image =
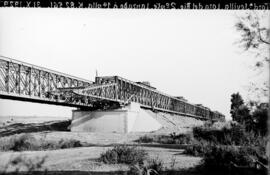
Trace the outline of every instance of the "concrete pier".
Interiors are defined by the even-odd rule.
[[[72,114],[72,122],[70,127],[71,131],[94,132],[112,132],[118,133],[141,132],[148,132],[155,131],[161,128],[163,126],[159,122],[143,109],[141,109],[139,104],[135,103],[131,103],[131,104],[125,107],[120,109],[101,111],[88,111],[74,110]]]

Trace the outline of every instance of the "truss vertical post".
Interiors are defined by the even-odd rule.
[[[7,62],[6,78],[6,90],[8,94],[10,91],[10,62]]]
[[[115,91],[115,99],[118,100],[118,78],[119,77],[115,76],[115,80],[114,80],[116,84],[114,89]]]
[[[47,75],[48,73],[47,79],[48,77],[48,91],[50,91],[51,90],[50,85],[50,75],[48,71]]]
[[[18,92],[20,96],[21,93],[21,64],[19,64],[18,67]]]
[[[39,85],[38,90],[38,96],[41,97],[41,70],[39,70],[38,73],[38,87]]]
[[[31,89],[32,85],[31,87],[32,80],[31,82],[32,76],[32,69],[33,68],[29,67],[29,88],[28,86],[29,90],[29,94],[31,97],[32,94]]]

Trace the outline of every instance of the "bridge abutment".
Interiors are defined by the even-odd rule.
[[[70,127],[71,131],[82,132],[114,132],[118,133],[141,132],[149,132],[154,131],[159,129],[163,126],[148,113],[145,110],[141,109],[139,103],[132,103],[125,107],[119,109],[102,111],[92,111],[74,110],[72,114],[72,122]]]

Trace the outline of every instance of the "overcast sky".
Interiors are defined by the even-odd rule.
[[[245,96],[247,83],[254,77],[254,73],[249,68],[253,55],[243,52],[235,43],[239,38],[239,34],[235,30],[236,15],[239,15],[240,11],[212,11],[162,10],[132,10],[74,9],[2,9],[0,11],[0,55],[6,56],[94,81],[95,71],[98,70],[99,75],[117,75],[135,81],[150,81],[151,85],[164,92],[176,96],[183,96],[193,103],[201,103],[228,116],[230,108],[230,95],[235,92],[240,92]],[[28,115],[71,116],[71,108],[11,101],[7,100],[0,100],[0,115]]]

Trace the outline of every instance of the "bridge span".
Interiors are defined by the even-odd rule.
[[[213,111],[206,107],[189,103],[185,100],[163,93],[148,85],[143,83],[135,82],[128,80],[118,76],[114,76],[96,77],[94,82],[49,69],[27,63],[6,57],[0,56],[0,98],[41,103],[67,106],[90,110],[99,109],[107,109],[116,108],[127,104],[130,102],[134,102],[139,103],[141,107],[159,111],[173,113],[198,118],[216,120],[222,120],[226,117],[217,111]]]

